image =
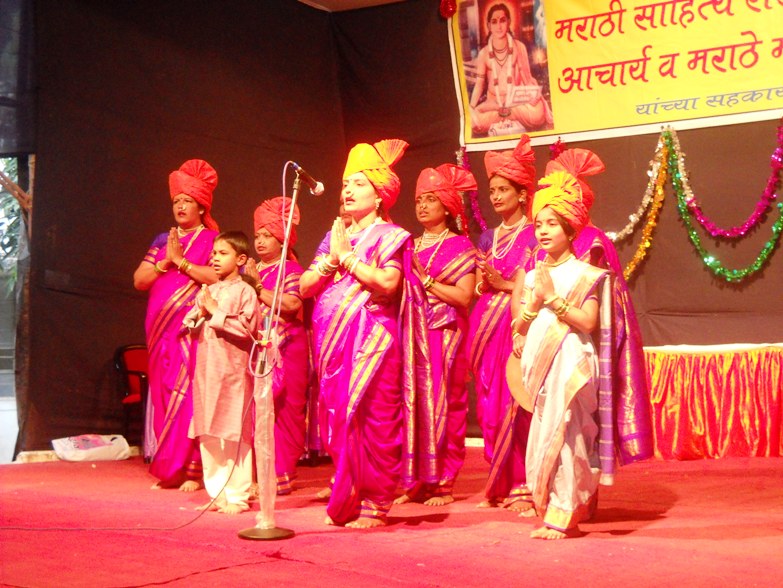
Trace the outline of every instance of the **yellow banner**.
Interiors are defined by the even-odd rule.
[[[451,20],[450,37],[453,64],[462,117],[461,143],[471,150],[512,147],[522,132],[528,132],[534,144],[550,143],[559,138],[576,140],[659,132],[661,124],[675,124],[680,129],[780,118],[783,113],[783,0],[664,0],[659,2],[623,0],[457,0],[457,11]]]

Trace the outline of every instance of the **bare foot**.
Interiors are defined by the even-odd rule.
[[[576,537],[581,534],[578,529],[570,530],[568,533],[544,526],[543,526],[531,532],[530,537],[546,540],[558,540],[572,537]]]
[[[532,518],[536,516],[536,514],[535,509],[531,506],[529,509],[523,510],[519,512],[518,516],[521,517],[528,518]]]
[[[533,503],[525,500],[515,499],[517,500],[505,501],[504,500],[503,507],[510,511],[520,513],[533,509]]]
[[[189,493],[194,492],[204,487],[203,486],[200,481],[194,480],[187,480],[180,485],[179,488],[180,491]]]
[[[162,484],[161,486],[160,480],[152,485],[150,489],[153,490],[158,490],[162,489]]]
[[[238,504],[227,504],[220,508],[219,512],[230,515],[234,515],[239,514],[248,510],[248,507]]]
[[[476,505],[476,508],[494,508],[498,506],[498,501],[497,501],[493,499],[489,499],[483,501]]]
[[[381,519],[372,518],[366,517],[359,517],[359,518],[346,524],[345,527],[347,528],[360,529],[367,529],[380,527],[386,525],[385,520]]]
[[[434,496],[425,501],[423,505],[430,506],[441,506],[449,504],[455,501],[452,495],[445,495],[443,496]]]
[[[404,504],[411,501],[411,497],[406,494],[403,494],[394,500],[393,503],[394,505]]]
[[[219,511],[221,507],[217,502],[212,501],[201,506],[195,508],[195,510],[200,511]]]
[[[334,526],[335,524],[331,517],[327,516],[324,521],[325,524],[327,525]]]
[[[316,496],[317,499],[321,499],[323,500],[328,499],[331,497],[332,491],[331,487],[326,487],[317,493]]]

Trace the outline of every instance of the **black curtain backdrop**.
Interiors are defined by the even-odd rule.
[[[222,228],[252,232],[252,212],[261,200],[281,193],[283,163],[294,159],[328,186],[320,200],[303,193],[298,255],[306,265],[337,211],[340,180],[348,148],[355,143],[402,137],[412,145],[398,167],[404,189],[392,213],[394,220],[418,234],[412,203],[416,179],[421,168],[455,161],[459,124],[445,21],[439,17],[436,0],[417,0],[336,14],[320,12],[295,1],[88,1],[36,2],[38,106],[37,168],[32,249],[29,388],[20,399],[20,450],[47,449],[52,438],[87,432],[118,432],[122,414],[111,364],[113,350],[123,343],[142,342],[146,295],[132,290],[132,274],[154,236],[172,225],[167,178],[186,158],[205,158],[220,174],[213,212]],[[779,250],[759,276],[737,286],[712,278],[691,246],[669,190],[649,254],[631,287],[647,345],[781,341],[782,262]],[[720,225],[741,224],[752,210],[768,179],[777,121],[679,132],[693,187],[708,214]],[[597,195],[592,218],[605,230],[620,230],[640,203],[658,136],[647,135],[569,144],[594,150],[606,163],[607,171],[591,181]],[[706,239],[707,246],[732,268],[750,263],[771,235],[771,218],[739,245]],[[483,154],[472,154],[469,160],[479,182],[484,215],[491,224],[497,223],[487,203]],[[632,241],[619,246],[622,261],[630,259],[638,243]],[[537,146],[538,170],[542,173],[550,150]]]

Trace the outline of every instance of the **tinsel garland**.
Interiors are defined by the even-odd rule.
[[[480,227],[482,232],[486,231],[488,226],[481,212],[478,200],[478,190],[468,191],[470,202],[471,213],[474,219]],[[471,167],[466,152],[465,147],[462,147],[455,152],[457,160],[457,165],[467,171],[472,173]]]
[[[666,157],[664,153],[665,149],[662,135],[658,141],[654,158],[650,162],[650,166],[647,172],[649,178],[645,193],[639,206],[636,212],[628,216],[629,222],[623,229],[618,232],[607,232],[606,234],[614,244],[620,241],[631,235],[639,221],[643,218],[651,203],[656,192],[657,186],[661,186],[665,183],[666,177]]]
[[[652,244],[652,234],[656,227],[659,214],[664,202],[665,196],[664,186],[667,178],[665,162],[667,158],[668,148],[661,138],[657,145],[655,159],[651,161],[650,178],[644,200],[649,204],[652,198],[652,204],[648,212],[646,223],[642,230],[642,237],[638,247],[632,258],[626,265],[623,272],[625,280],[629,281],[633,273],[646,256]],[[628,229],[628,234],[644,212],[646,205],[635,214],[631,216],[632,221],[630,229],[624,228],[618,236],[623,234]]]
[[[663,133],[666,144],[669,149],[668,160],[668,172],[672,182],[672,186],[678,201],[678,210],[692,242],[703,262],[715,275],[729,282],[738,282],[760,270],[766,262],[776,246],[783,230],[783,204],[777,203],[780,215],[773,224],[772,229],[773,237],[765,243],[756,259],[746,267],[739,269],[729,269],[723,266],[721,262],[704,248],[691,220],[691,210],[683,180],[687,175],[685,168],[685,157],[677,148],[674,133],[668,130]],[[775,198],[775,193],[780,184],[780,174],[781,168],[778,150],[772,158],[772,167],[773,171],[764,193],[763,200],[770,202]]]
[[[700,205],[694,195],[689,183],[687,174],[684,169],[685,154],[681,150],[677,133],[673,129],[669,129],[674,150],[678,160],[684,163],[678,166],[681,174],[680,178],[687,206],[690,212],[694,216],[701,226],[715,238],[735,239],[743,237],[760,223],[763,217],[771,208],[776,197],[776,186],[778,185],[780,172],[783,165],[783,118],[777,128],[777,146],[771,157],[771,164],[772,170],[765,190],[748,219],[743,224],[727,229],[722,229],[704,215]]]

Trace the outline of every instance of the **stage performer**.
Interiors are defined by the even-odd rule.
[[[278,301],[281,309],[280,320],[276,325],[277,352],[272,375],[272,388],[274,403],[275,468],[277,479],[277,495],[291,494],[298,460],[303,456],[305,449],[306,415],[306,398],[309,375],[308,340],[302,321],[302,301],[299,291],[299,280],[303,271],[290,251],[297,241],[296,227],[292,225],[290,234],[288,256],[285,262]],[[267,321],[274,320],[277,311],[272,308],[275,287],[282,267],[281,258],[286,223],[291,209],[291,198],[275,197],[261,203],[254,213],[255,249],[260,261],[248,259],[244,273],[255,280],[259,303],[259,328],[265,333]],[[300,217],[298,207],[294,207],[292,223],[298,226]]]
[[[619,463],[623,465],[651,457],[654,452],[649,393],[646,377],[646,368],[641,333],[631,298],[616,249],[607,235],[588,219],[587,225],[581,230],[572,243],[572,248],[577,258],[600,268],[609,269],[613,276],[614,321],[613,325],[614,355],[618,360],[613,376],[615,427],[615,446]],[[564,171],[575,177],[580,187],[584,204],[589,213],[595,201],[595,193],[585,178],[601,173],[605,170],[604,164],[596,154],[586,149],[574,148],[565,150],[547,164],[546,175],[556,171]],[[534,267],[536,261],[544,258],[546,252],[540,249],[530,258],[527,269]],[[512,295],[512,306],[520,301],[521,286],[517,284]],[[603,468],[602,476],[609,477],[614,473],[614,463]]]
[[[527,50],[523,43],[513,38],[511,31],[511,15],[507,5],[501,2],[491,6],[487,13],[488,36],[486,46],[482,47],[475,61],[476,79],[470,98],[470,115],[473,132],[477,135],[509,135],[551,127],[553,123],[552,113],[531,70]]]
[[[219,227],[210,214],[214,191],[218,182],[217,173],[211,165],[199,158],[186,161],[168,177],[173,215],[177,225],[154,239],[146,255],[134,273],[134,286],[139,290],[150,291],[145,324],[149,362],[148,368],[149,390],[144,438],[144,456],[153,459],[149,470],[159,481],[152,487],[178,487],[183,491],[195,491],[201,487],[202,471],[198,444],[187,436],[192,414],[192,373],[188,370],[196,350],[196,342],[188,343],[178,336],[185,314],[192,305],[201,284],[211,284],[217,281],[217,275],[209,263],[214,240]]]
[[[416,466],[411,484],[394,503],[398,504],[414,500],[423,500],[425,505],[438,506],[453,502],[453,485],[465,459],[465,439],[467,424],[468,396],[466,388],[468,311],[475,284],[475,250],[467,235],[467,221],[461,192],[477,189],[476,180],[469,171],[452,164],[444,164],[435,168],[426,168],[419,174],[415,195],[417,219],[424,228],[423,234],[415,242],[414,267],[426,292],[425,309],[429,353],[426,361],[431,367],[431,375],[421,390],[415,410],[405,410],[405,425],[406,445],[413,445],[425,438],[432,439],[437,478],[431,480]]]
[[[198,337],[199,343],[196,355],[193,391],[193,416],[190,435],[198,439],[204,470],[204,485],[212,500],[201,508],[234,515],[247,510],[252,480],[252,415],[248,414],[252,399],[253,381],[248,365],[258,321],[257,298],[254,288],[240,274],[240,269],[247,261],[250,248],[248,237],[238,230],[219,234],[215,239],[212,255],[212,265],[218,276],[218,282],[209,286],[203,285],[194,305],[182,322],[188,330],[187,337]]]
[[[342,202],[353,223],[347,229],[341,218],[337,218],[317,249],[316,257],[300,280],[303,297],[316,296],[312,320],[315,359],[320,383],[321,429],[327,449],[336,467],[327,510],[327,523],[356,528],[369,528],[384,525],[399,481],[401,457],[402,394],[403,364],[398,323],[400,288],[403,277],[403,248],[411,246],[410,234],[390,221],[388,215],[400,192],[400,180],[392,168],[401,157],[408,145],[405,141],[393,139],[370,144],[358,144],[351,149],[343,175]]]
[[[535,158],[528,135],[523,135],[514,151],[488,152],[485,156],[485,165],[489,182],[490,200],[503,221],[498,227],[485,231],[478,240],[477,282],[475,291],[479,297],[470,316],[469,359],[477,397],[477,418],[483,434],[485,459],[491,464],[485,499],[479,507],[502,506],[516,511],[521,508],[519,501],[529,494],[525,487],[524,457],[530,417],[513,402],[506,379],[506,364],[512,352],[510,295],[516,274],[524,271],[524,267],[535,246],[534,231],[525,214],[535,191]]]

